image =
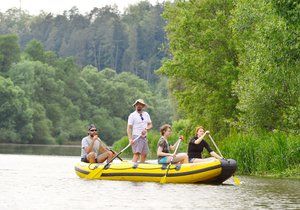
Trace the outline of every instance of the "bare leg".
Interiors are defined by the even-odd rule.
[[[138,161],[140,157],[140,153],[134,153],[133,157],[132,162],[136,162],[134,163],[138,162]]]
[[[193,163],[197,163],[202,162],[203,163],[207,162],[211,162],[215,161],[215,158],[207,158],[203,159],[199,158],[194,158]]]
[[[97,162],[99,163],[103,163],[105,160],[110,161],[112,159],[113,155],[114,154],[110,151],[106,152],[102,154],[100,154],[97,158]]]
[[[144,163],[145,162],[147,155],[148,154],[141,154],[141,161],[139,162]]]
[[[91,152],[87,155],[87,159],[89,163],[95,163],[96,155],[96,153],[95,152]]]
[[[178,162],[182,164],[187,163],[188,163],[188,157],[186,153],[180,153],[178,154],[177,154],[173,160],[174,163],[178,163]]]

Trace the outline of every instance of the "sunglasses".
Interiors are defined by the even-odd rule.
[[[89,131],[94,132],[98,130],[96,129],[93,129]]]
[[[142,122],[144,119],[141,113],[140,115]]]

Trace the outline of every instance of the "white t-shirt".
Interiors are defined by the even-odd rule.
[[[132,135],[141,135],[141,132],[146,128],[147,128],[148,123],[151,123],[150,115],[146,112],[144,110],[141,114],[136,111],[135,111],[129,115],[128,120],[128,125],[132,125],[133,129],[132,131]]]

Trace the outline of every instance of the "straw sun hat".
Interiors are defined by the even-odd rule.
[[[134,106],[138,103],[143,104],[141,105],[147,106],[147,105],[144,101],[143,99],[139,99],[135,101],[133,105]]]

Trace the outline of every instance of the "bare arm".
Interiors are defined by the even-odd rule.
[[[205,131],[205,133],[196,140],[195,141],[195,142],[193,143],[198,144],[202,141],[206,134],[209,134],[209,131]]]
[[[87,154],[91,152],[94,144],[94,141],[92,141],[91,145],[87,147],[84,148],[84,149]]]
[[[147,130],[149,130],[153,127],[152,122],[149,122],[147,125],[146,131]]]
[[[174,145],[170,145],[170,149],[172,150],[176,150],[175,149],[181,140],[179,139]]]
[[[84,148],[84,149],[87,154],[91,152],[93,149],[94,144],[95,140],[99,137],[97,135],[93,137],[92,138],[91,145],[89,145],[89,146]]]
[[[172,154],[168,153],[162,152],[163,148],[159,146],[157,150],[157,156],[172,156]]]
[[[108,152],[109,151],[107,147],[100,139],[101,138],[97,138],[97,140],[98,140],[100,145],[99,146],[99,151],[102,153]]]
[[[211,152],[210,153],[211,156],[216,158],[220,160],[223,158],[221,157],[216,153],[213,151]]]
[[[127,132],[128,138],[131,143],[132,140],[132,125],[130,125],[128,124],[127,128]]]

